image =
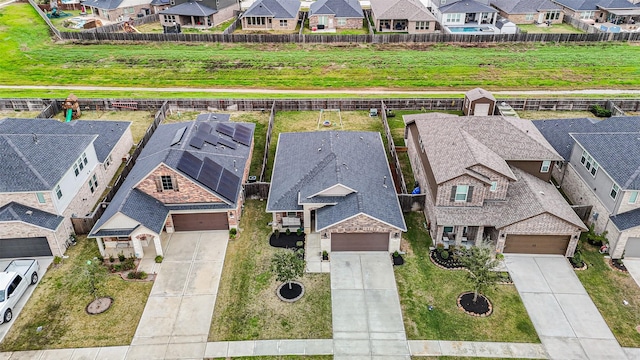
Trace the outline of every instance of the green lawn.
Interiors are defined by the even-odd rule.
[[[493,304],[493,314],[482,318],[469,316],[457,308],[456,301],[457,296],[472,289],[464,271],[444,270],[438,268],[430,262],[428,253],[431,240],[425,228],[426,224],[422,213],[413,212],[406,216],[408,231],[403,237],[407,242],[402,246],[408,246],[404,265],[395,268],[395,272],[407,335],[409,339],[478,341],[538,343],[539,339],[523,305],[518,293],[513,285],[498,285],[495,290],[488,290],[485,294]],[[428,305],[433,305],[433,311],[428,310]]]
[[[236,240],[230,241],[228,246],[209,336],[209,341],[238,340],[332,338],[330,280],[329,274],[305,274],[301,281],[305,287],[305,295],[296,303],[285,303],[278,299],[275,292],[278,285],[270,269],[270,260],[276,249],[271,247],[267,241],[272,228],[266,224],[272,220],[271,214],[265,213],[265,201],[247,200],[240,224],[240,231]]]
[[[0,29],[0,69],[3,84],[61,84],[107,86],[116,85],[158,87],[176,86],[197,87],[221,87],[290,89],[294,88],[311,89],[377,88],[449,90],[481,86],[488,89],[534,89],[629,88],[638,87],[640,80],[636,59],[640,56],[640,47],[624,43],[566,44],[483,44],[477,47],[440,44],[359,44],[334,46],[322,44],[234,44],[212,43],[179,44],[175,43],[133,44],[108,44],[79,46],[52,42],[45,24],[28,4],[15,4],[2,9],[2,25]]]
[[[111,296],[114,300],[112,307],[101,315],[88,315],[85,311],[86,305],[93,300],[86,287],[82,286],[77,282],[87,262],[100,254],[95,241],[81,237],[76,246],[69,248],[66,254],[70,258],[63,260],[61,266],[50,268],[41,280],[30,299],[18,317],[4,340],[0,345],[0,351],[16,351],[61,348],[72,348],[129,345],[132,339],[143,311],[153,282],[130,282],[122,280],[119,275],[108,275],[106,279],[98,283],[99,295],[104,296]],[[35,330],[42,325],[41,333]]]
[[[520,29],[527,33],[535,34],[536,33],[553,33],[576,34],[580,34],[585,32],[568,24],[562,24],[554,24],[551,26],[539,26],[532,24],[523,24],[517,25]]]
[[[612,270],[605,262],[603,255],[599,254],[595,247],[585,244],[585,248],[582,252],[584,260],[588,263],[588,270],[575,272],[618,341],[622,347],[640,347],[640,334],[635,328],[640,325],[640,289],[629,274]],[[626,307],[622,300],[627,300],[630,304]]]

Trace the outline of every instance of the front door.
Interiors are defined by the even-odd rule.
[[[537,21],[538,23],[542,23],[544,19],[544,13],[540,12],[542,13],[539,13],[538,19]]]

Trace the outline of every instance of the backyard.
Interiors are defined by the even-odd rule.
[[[265,202],[256,200],[248,200],[245,205],[240,231],[236,239],[229,242],[209,335],[209,341],[271,339],[301,339],[332,338],[330,279],[329,274],[305,274],[301,281],[305,287],[304,297],[294,303],[285,303],[276,297],[276,288],[279,284],[270,270],[270,259],[278,249],[269,246],[270,226],[266,225],[272,220],[271,214],[265,212]]]
[[[95,261],[99,253],[96,242],[83,236],[78,239],[77,245],[69,248],[66,253],[69,257],[56,267],[52,266],[43,277],[6,337],[0,345],[0,351],[15,351],[45,349],[91,347],[125,345],[130,344],[145,306],[153,282],[132,282],[123,280],[119,275],[109,275],[97,284],[99,296],[111,296],[114,300],[112,307],[107,311],[98,315],[88,315],[84,309],[93,298],[83,283],[84,270],[88,260]],[[36,330],[41,326],[41,331]]]
[[[548,26],[545,24],[541,25],[529,24],[521,24],[517,25],[523,32],[532,34],[543,33],[566,34],[580,34],[585,32],[568,24],[563,23],[561,24],[555,24]]]
[[[423,214],[418,212],[413,212],[406,215],[408,231],[403,236],[403,246],[406,250],[405,265],[394,268],[395,272],[407,335],[408,339],[421,340],[446,340],[538,343],[539,339],[517,291],[513,285],[498,285],[484,294],[493,302],[493,313],[487,317],[474,317],[466,314],[457,307],[456,299],[459,294],[473,289],[466,276],[466,272],[459,270],[444,270],[437,267],[429,260],[429,248],[431,244]],[[431,311],[428,306],[433,306]]]

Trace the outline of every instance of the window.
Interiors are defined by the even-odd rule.
[[[598,163],[585,151],[583,151],[580,161],[593,177],[595,177],[597,173],[597,171],[599,167]]]
[[[344,18],[338,18],[337,21],[337,25],[340,26],[345,26],[347,24],[347,20]]]
[[[454,228],[453,226],[445,226],[443,231],[445,232],[443,233],[452,233]]]
[[[491,184],[490,190],[491,192],[495,192],[497,189],[497,183],[496,181],[492,181]]]
[[[79,175],[79,171],[77,163],[74,163],[73,169],[74,169],[75,176],[78,176]]]
[[[92,178],[89,181],[89,186],[91,193],[94,193],[98,186],[97,177],[95,173]]]
[[[594,15],[595,12],[593,11],[582,11],[580,14],[580,19],[590,19],[595,16]]]
[[[468,189],[469,187],[466,185],[458,185],[456,188],[455,197],[455,201],[467,201]]]
[[[390,29],[391,27],[391,21],[389,20],[380,20],[380,29]]]
[[[280,27],[287,27],[288,25],[288,20],[284,19],[285,20],[280,20],[279,23],[280,23]]]
[[[110,154],[106,159],[104,163],[104,165],[103,165],[105,170],[109,167],[112,162],[112,157]]]
[[[45,198],[43,193],[36,193],[37,198],[39,203],[41,203],[42,204],[46,202]]]
[[[82,160],[85,166],[86,164],[87,166],[88,161],[86,155],[86,153],[83,153],[82,156]]]
[[[61,199],[63,195],[61,190],[60,185],[57,185],[54,190],[58,199]]]
[[[246,20],[248,25],[265,25],[265,18],[263,17],[247,17]]]
[[[164,190],[172,190],[174,189],[173,182],[171,176],[161,176],[162,188]]]
[[[540,172],[545,173],[549,172],[550,166],[552,161],[546,160],[542,162],[542,164]]]
[[[593,164],[592,168],[591,168],[590,172],[593,177],[595,177],[598,169],[599,167],[598,163],[594,161]]]
[[[430,22],[426,21],[417,21],[416,24],[415,29],[418,30],[428,30],[430,25]]]
[[[175,15],[164,15],[164,21],[167,23],[171,23],[175,22]]]
[[[629,201],[629,204],[635,204],[637,200],[639,191],[634,191],[630,193]]]
[[[553,11],[549,11],[546,13],[545,20],[558,20],[560,17],[560,12],[559,10],[555,10]]]
[[[454,13],[456,14],[446,14],[446,19],[445,21],[449,23],[457,23],[461,22],[462,16],[462,14],[458,13]]]
[[[287,212],[287,217],[297,217],[297,213],[295,212]]]
[[[588,155],[586,151],[583,151],[580,162],[584,165],[586,161],[586,159]]]
[[[619,186],[614,183],[611,190],[610,195],[612,199],[616,199],[617,196],[619,191]]]
[[[525,20],[528,21],[533,21],[534,19],[534,14],[532,13],[528,14],[525,15]]]

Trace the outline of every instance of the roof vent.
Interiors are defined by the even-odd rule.
[[[387,178],[385,175],[383,178],[383,187],[386,188],[387,188],[386,180]]]
[[[33,135],[33,141],[34,143],[38,143],[38,138],[36,134],[35,133],[31,134]]]
[[[318,149],[318,151],[319,153],[322,149],[320,146]]]
[[[28,209],[25,213],[28,215],[32,215],[33,213],[33,211],[29,210]]]
[[[539,194],[544,196],[546,194],[542,191],[538,192],[541,193]]]

